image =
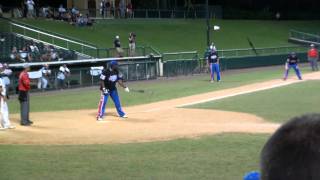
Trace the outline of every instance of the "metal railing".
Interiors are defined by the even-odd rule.
[[[94,57],[96,57],[97,52],[97,48],[95,45],[79,40],[55,33],[40,29],[39,28],[24,24],[19,22],[13,21],[14,22],[10,22],[10,31],[11,33],[15,33],[22,36],[42,42],[48,43],[64,49],[73,50],[77,52],[82,54],[87,55]],[[90,48],[90,52],[85,52]]]
[[[186,52],[180,52],[166,53],[162,53],[162,60],[163,62],[168,61],[175,60],[173,61],[180,60],[196,60],[200,59],[198,57],[198,52],[196,51],[188,51]]]
[[[290,30],[289,35],[289,40],[299,42],[308,44],[312,43],[320,45],[320,35],[308,33],[298,31],[294,30]]]
[[[123,47],[122,50],[123,52],[120,54],[124,57],[128,57],[145,56],[152,54],[150,55],[160,56],[161,54],[161,53],[151,46],[138,46],[134,49],[136,50],[131,50],[127,47]],[[96,50],[97,54],[96,57],[99,58],[106,58],[117,57],[118,55],[116,48],[99,48]],[[84,50],[87,52],[92,51],[89,49]]]
[[[222,50],[218,50],[219,56],[222,58],[241,57],[260,56],[269,55],[286,54],[291,52],[295,52],[297,53],[301,52],[305,52],[307,51],[307,47],[299,46],[280,46],[282,47],[277,47],[259,48],[255,48],[255,52],[252,48],[244,49],[236,49]]]
[[[95,59],[96,63],[91,64],[93,61],[93,59],[88,59],[87,62],[88,63],[86,67],[82,67],[72,66],[77,61],[55,62],[49,62],[52,72],[48,79],[49,83],[48,90],[52,90],[60,88],[57,83],[57,77],[59,70],[59,65],[66,63],[68,66],[71,72],[65,81],[65,88],[71,88],[82,87],[87,86],[98,85],[99,81],[99,73],[92,73],[92,70],[90,66],[97,67],[103,66],[109,61],[113,60],[113,57],[108,59]],[[119,62],[119,67],[120,71],[123,75],[125,80],[128,81],[144,80],[155,79],[159,76],[157,63],[158,63],[160,57],[135,57],[133,58],[119,58],[115,59]],[[18,83],[18,76],[10,76],[11,82],[9,89],[10,94],[14,94]],[[36,68],[40,69],[43,63],[29,63],[32,67],[32,71],[36,71]],[[37,90],[37,84],[39,79],[32,79],[32,90]],[[16,71],[24,65],[22,64],[11,64],[10,67]]]

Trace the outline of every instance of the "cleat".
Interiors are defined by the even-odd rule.
[[[99,117],[98,116],[97,121],[101,121],[99,122],[104,121],[103,118]]]
[[[124,115],[119,117],[123,118],[128,118],[128,116],[126,115]]]
[[[210,83],[214,83],[214,80],[211,80]]]

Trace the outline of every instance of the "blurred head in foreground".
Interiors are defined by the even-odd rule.
[[[320,114],[310,114],[299,117],[295,117],[278,129],[272,136],[265,145],[261,153],[261,180],[320,180]]]

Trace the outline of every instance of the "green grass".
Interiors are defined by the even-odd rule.
[[[235,87],[242,85],[281,77],[283,72],[282,67],[274,67],[274,69],[266,68],[268,69],[256,69],[233,73],[227,72],[227,74],[223,75],[223,83],[209,84],[209,75],[203,76],[192,76],[185,78],[173,80],[162,80],[151,82],[138,82],[129,84],[129,87],[135,89],[141,89],[145,90],[145,93],[126,93],[120,88],[119,90],[122,103],[123,106],[129,106],[154,102],[191,95],[212,91]],[[46,95],[39,95],[31,96],[31,112],[43,111],[41,112],[50,111],[68,110],[89,109],[96,109],[100,95],[98,88],[94,89],[58,92]],[[9,108],[11,113],[19,113],[19,102],[15,99],[10,101],[9,102]],[[113,103],[108,103],[108,107],[113,106]],[[302,70],[306,70],[304,67]]]
[[[92,27],[85,27],[81,28],[72,26],[64,22],[47,20],[40,20],[22,20],[23,22],[51,31],[64,34],[73,37],[96,44],[100,47],[113,47],[113,40],[116,35],[120,35],[123,46],[127,46],[127,38],[129,32],[136,32],[137,36],[137,45],[151,45],[163,52],[196,50],[202,53],[204,51],[206,42],[206,29],[205,20],[159,20],[155,19],[149,20],[111,20],[99,21]],[[220,31],[215,31],[213,35],[213,39],[219,49],[250,48],[247,39],[248,36],[257,47],[265,47],[289,45],[288,40],[288,34],[290,29],[294,29],[309,32],[313,32],[319,29],[320,21],[264,21],[242,20],[216,20],[211,22],[222,27]]]
[[[217,109],[229,111],[233,111],[250,113],[255,114],[262,117],[267,120],[275,122],[284,122],[293,117],[306,113],[311,113],[320,112],[319,108],[320,106],[319,90],[320,88],[320,81],[309,81],[300,83],[278,88],[233,97],[192,106],[194,108]]]
[[[0,145],[0,161],[2,164],[0,169],[1,179],[29,180],[44,179],[57,179],[61,180],[66,179],[70,180],[75,179],[137,179],[141,180],[158,179],[190,180],[197,179],[231,180],[240,179],[246,172],[259,169],[259,164],[258,162],[260,150],[269,135],[224,134],[193,140],[189,140],[183,139],[165,142],[161,142],[109,145],[77,145],[45,146],[7,145]]]

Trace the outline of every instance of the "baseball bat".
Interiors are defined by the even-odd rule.
[[[257,57],[258,55],[258,53],[254,45],[250,39],[249,38],[248,36],[247,39],[247,40],[250,46],[254,52]]]

